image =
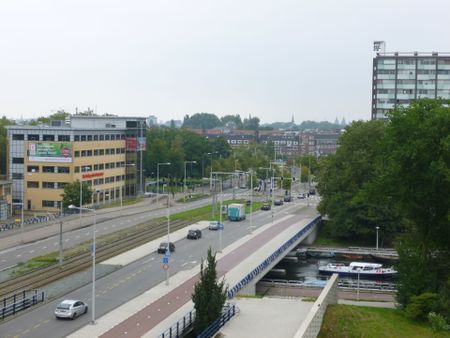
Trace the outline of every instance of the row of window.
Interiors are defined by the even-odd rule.
[[[436,70],[418,69],[417,72],[418,75],[436,75]],[[397,76],[398,75],[413,75],[415,74],[415,70],[397,70]],[[382,69],[378,70],[378,75],[395,75],[396,71],[394,70],[381,70]],[[448,75],[450,74],[450,70],[438,70],[437,73],[439,75]]]
[[[125,167],[125,163],[126,162],[123,161],[119,162],[100,163],[92,165],[80,166],[76,166],[74,170],[75,173],[79,173],[81,169],[81,167],[83,167],[83,172],[86,172],[94,170],[95,171],[101,170],[105,170],[117,168],[123,168]]]
[[[70,140],[70,135],[48,135],[46,134],[42,135],[42,140],[40,139],[40,135],[38,134],[28,134],[27,136],[27,140],[30,141],[50,141],[69,142]],[[13,140],[25,140],[25,135],[23,134],[13,134],[12,137]]]
[[[416,81],[413,79],[400,79],[396,80],[392,79],[377,79],[376,83],[379,84],[396,84],[394,83],[401,84],[407,84],[414,85]],[[438,87],[441,86],[450,84],[450,79],[438,79],[437,82]],[[436,84],[436,81],[432,79],[428,79],[426,80],[418,80],[417,83],[420,84]]]
[[[397,60],[397,64],[413,65],[415,64],[417,60],[420,65],[435,65],[436,63],[436,59],[430,58],[418,59],[410,58],[407,58],[403,59],[399,59]],[[396,59],[377,59],[379,65],[395,64]],[[447,59],[439,59],[437,60],[438,64],[449,65],[450,65],[450,58],[445,58]]]
[[[125,140],[126,138],[125,134],[104,134],[106,135],[100,134],[102,135],[74,135],[74,141],[77,142],[82,141],[80,142],[91,141],[100,141],[107,140],[105,141],[114,140]]]
[[[95,135],[89,134],[91,135],[74,135],[74,142],[93,141],[104,141],[125,140],[127,135],[123,134],[107,134]],[[29,141],[47,141],[70,142],[70,135],[64,135],[44,134],[41,139],[40,134],[28,134],[26,138]],[[12,137],[13,140],[25,140],[25,134],[13,134]]]
[[[125,148],[108,148],[106,149],[101,149],[87,150],[75,151],[74,154],[75,157],[83,157],[100,156],[111,155],[120,154],[124,154],[125,152]]]
[[[114,176],[103,178],[96,179],[92,180],[83,180],[83,183],[85,183],[90,186],[94,185],[95,186],[111,183],[123,181],[125,180],[125,175],[120,175],[118,176]],[[43,181],[42,184],[42,188],[45,189],[64,189],[65,186],[70,183],[64,182],[49,182]],[[40,182],[38,181],[27,181],[27,188],[36,188],[36,189],[40,188]]]

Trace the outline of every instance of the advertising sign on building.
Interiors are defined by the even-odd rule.
[[[72,163],[73,147],[71,143],[57,142],[33,142],[29,144],[29,161],[46,162]]]
[[[130,137],[126,138],[126,149],[129,150],[136,150],[137,148],[137,141],[136,137]]]

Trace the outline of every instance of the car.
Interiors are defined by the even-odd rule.
[[[168,242],[161,242],[159,248],[158,246],[157,252],[160,253],[165,254],[167,250],[167,247],[169,246],[170,253],[175,251],[175,246],[173,242],[169,242],[169,245],[168,244]]]
[[[202,233],[200,229],[190,229],[192,230],[188,230],[187,239],[200,239],[202,237]]]
[[[315,188],[311,188],[310,190],[309,188],[309,195],[315,195],[316,191],[315,192]]]
[[[291,195],[286,195],[284,198],[284,202],[291,202]]]
[[[217,221],[211,221],[208,228],[210,229],[208,230],[219,230],[220,228],[220,223]]]
[[[271,210],[271,205],[269,204],[264,204],[261,206],[261,210]]]
[[[305,194],[303,193],[301,194],[300,194],[296,197],[299,199],[305,199]]]
[[[283,200],[279,199],[281,200],[274,200],[274,204],[275,206],[279,206],[283,205]]]
[[[62,302],[58,304],[56,308],[54,313],[56,318],[58,319],[63,318],[73,319],[78,316],[84,314],[88,312],[88,305],[84,302],[80,300],[63,300]]]

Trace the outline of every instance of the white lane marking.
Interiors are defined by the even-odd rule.
[[[15,257],[21,257],[21,254],[19,254]]]
[[[69,238],[64,240],[66,241],[64,242],[67,242],[71,239]]]
[[[43,246],[45,247],[42,247],[42,249],[47,249],[47,246]]]
[[[76,239],[80,238],[79,234],[78,236],[77,234]]]
[[[30,254],[35,252],[33,251],[35,250],[33,250],[29,251]]]

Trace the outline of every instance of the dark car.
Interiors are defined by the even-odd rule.
[[[312,189],[309,189],[309,195],[315,195],[316,192],[314,188],[310,188]]]
[[[261,206],[261,210],[271,210],[271,205],[269,204],[264,204]]]
[[[167,250],[168,244],[167,242],[161,242],[159,248],[158,246],[157,252],[160,253],[165,254]],[[175,251],[175,247],[174,243],[170,242],[169,243],[169,248],[170,252],[174,252]]]
[[[193,230],[188,230],[187,239],[200,239],[202,237],[202,233],[200,229],[191,229]]]
[[[283,200],[279,199],[281,200],[274,200],[274,204],[275,206],[279,206],[283,205]]]
[[[291,199],[292,201],[291,195],[286,195],[284,198],[284,202],[291,202]]]

